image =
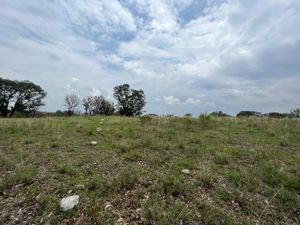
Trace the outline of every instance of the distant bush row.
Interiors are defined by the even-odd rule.
[[[241,111],[235,116],[240,117],[259,117],[278,118],[300,118],[300,108],[298,108],[290,111],[290,113],[271,112],[267,113],[263,113],[255,111]],[[209,114],[210,116],[221,117],[229,117],[232,116],[221,111],[217,111]],[[186,112],[185,117],[191,117],[192,115],[191,113],[187,113]]]

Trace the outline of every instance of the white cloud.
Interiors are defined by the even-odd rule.
[[[165,96],[163,99],[165,104],[168,105],[173,105],[180,104],[180,100],[179,99],[174,97],[175,96]]]
[[[190,14],[198,1],[188,0],[152,0],[100,1],[96,0],[86,1],[81,0],[49,1],[32,1],[2,0],[0,15],[0,73],[14,79],[28,79],[38,83],[48,91],[47,109],[56,111],[60,106],[56,99],[62,99],[66,90],[86,95],[90,94],[92,86],[106,96],[112,99],[112,87],[125,82],[146,91],[148,111],[169,113],[169,107],[177,113],[182,112],[181,108],[190,107],[196,111],[203,107],[213,107],[214,103],[224,111],[237,111],[249,103],[249,107],[257,108],[272,107],[262,102],[271,102],[280,109],[287,109],[298,103],[296,95],[300,90],[295,84],[300,75],[300,62],[298,57],[300,49],[300,31],[297,25],[300,21],[300,3],[296,0],[249,0],[207,1],[206,8],[196,8],[197,16],[186,19],[181,15]],[[276,89],[280,89],[280,97],[272,94]],[[166,96],[158,102],[154,99]]]
[[[101,91],[99,89],[95,88],[93,88],[91,94],[93,96],[101,96]]]
[[[99,34],[103,31],[109,33],[116,32],[120,32],[119,28],[120,29],[125,29],[123,30],[133,32],[137,30],[136,29],[135,20],[130,11],[122,6],[119,1],[115,0],[106,1],[90,0],[88,1],[80,0],[70,1],[60,1],[60,3],[67,12],[71,20],[75,25],[79,26],[83,29],[90,29],[90,33]]]
[[[203,102],[199,99],[187,98],[189,99],[186,99],[185,103],[187,104],[196,105],[201,105],[202,103]]]
[[[76,77],[72,77],[71,80],[73,82],[80,82],[80,79]]]

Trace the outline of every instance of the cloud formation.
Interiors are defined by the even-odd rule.
[[[3,0],[1,3],[0,22],[0,74],[4,77],[23,80],[28,79],[40,84],[48,93],[45,110],[56,110],[62,108],[63,97],[67,91],[75,91],[82,96],[94,93],[100,93],[112,100],[112,90],[115,85],[126,83],[145,91],[147,99],[147,111],[151,113],[168,114],[172,113],[181,114],[188,112],[195,114],[219,109],[231,113],[249,109],[261,111],[287,111],[291,108],[299,106],[300,58],[300,30],[297,26],[300,22],[300,2],[296,0],[208,0],[204,1],[190,0],[143,0],[109,1],[95,0],[29,1]]]

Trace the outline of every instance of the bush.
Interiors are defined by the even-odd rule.
[[[225,113],[221,111],[215,111],[217,112],[213,112],[209,115],[211,116],[222,117],[230,117],[230,115]]]
[[[205,113],[203,115],[202,113],[199,117],[200,124],[204,127],[208,128],[209,127],[211,126],[213,121],[211,116]]]
[[[248,117],[252,116],[257,117],[262,117],[262,113],[261,112],[251,111],[240,111],[237,115],[237,117]]]

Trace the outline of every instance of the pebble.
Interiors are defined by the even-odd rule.
[[[191,172],[191,171],[187,169],[183,169],[181,172],[185,174],[190,174]]]

